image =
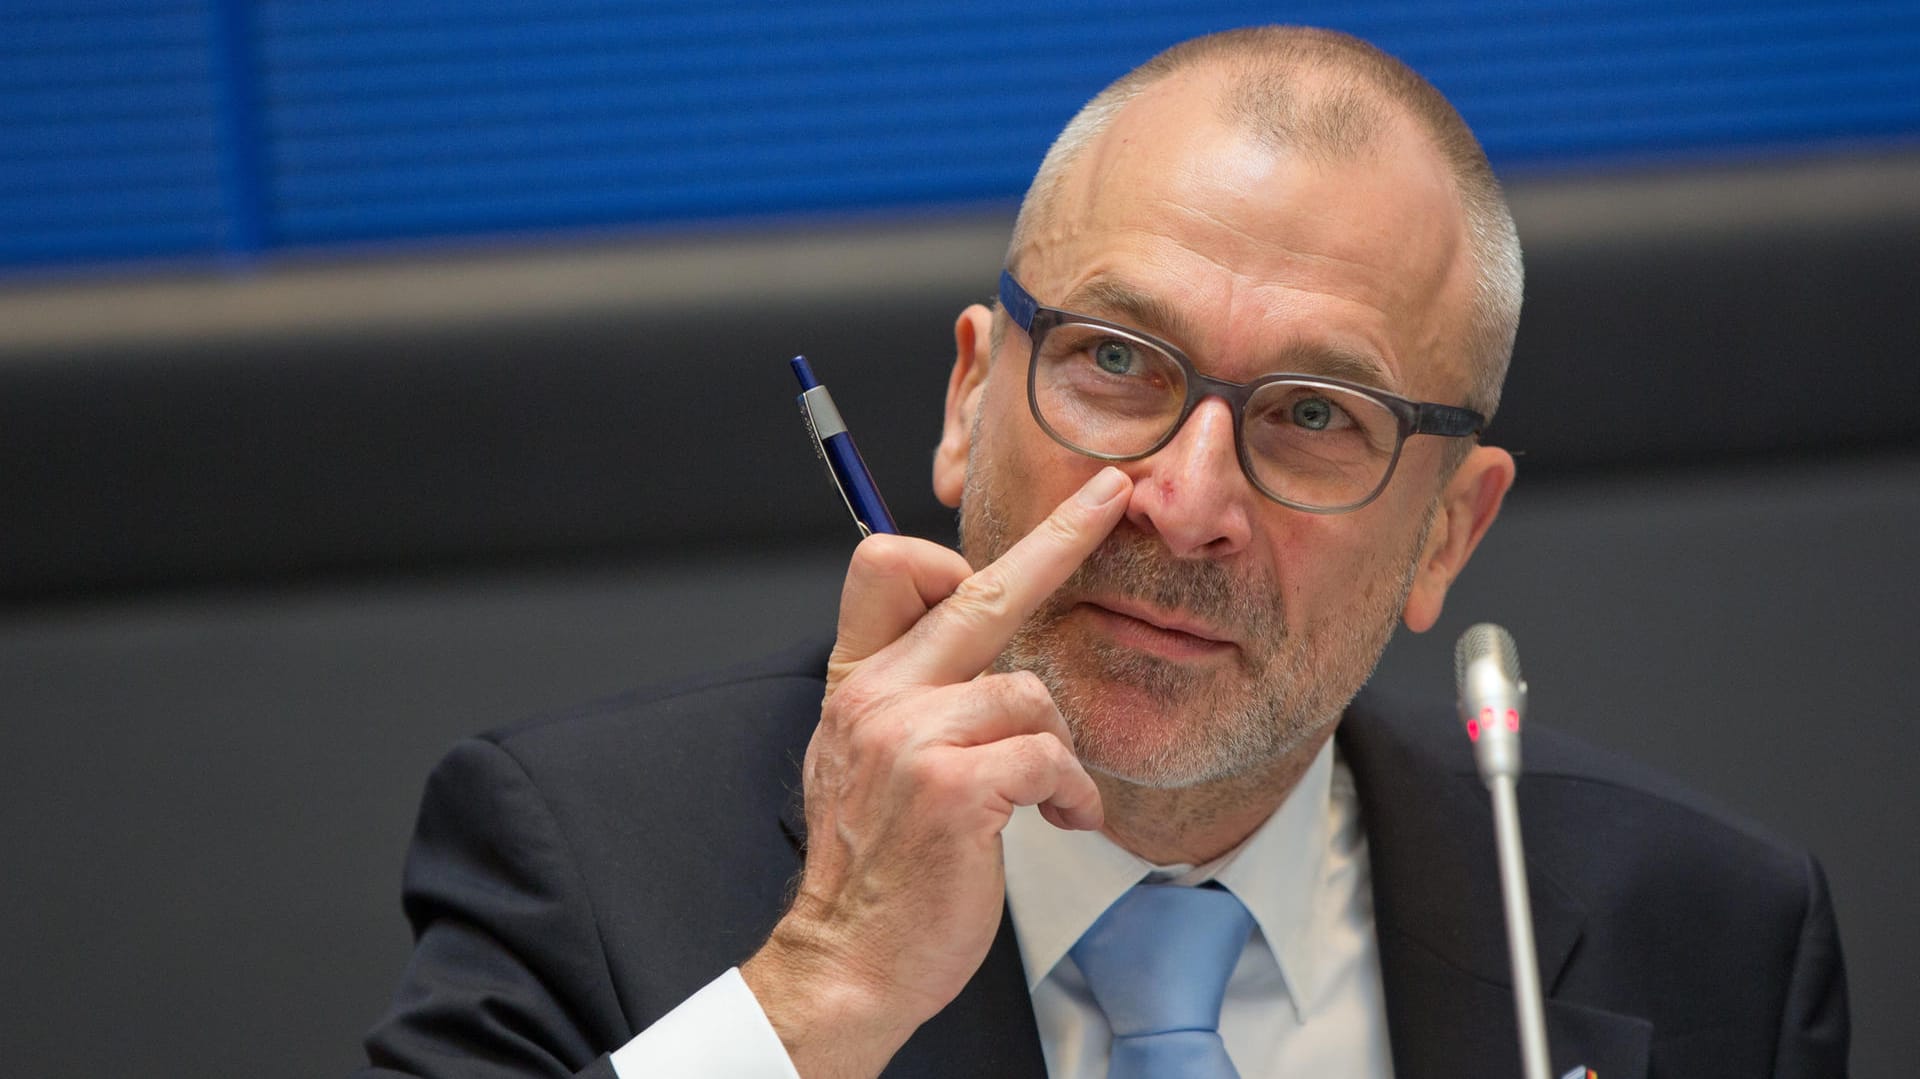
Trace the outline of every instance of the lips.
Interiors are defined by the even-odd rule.
[[[1082,600],[1082,605],[1108,628],[1111,633],[1125,643],[1151,651],[1182,657],[1211,655],[1235,648],[1237,644],[1230,635],[1192,616],[1160,609],[1138,601],[1119,597]]]

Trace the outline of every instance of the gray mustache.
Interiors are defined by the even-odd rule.
[[[1123,596],[1163,608],[1188,612],[1250,643],[1276,641],[1285,634],[1281,598],[1269,579],[1247,580],[1216,560],[1174,558],[1162,543],[1124,521],[1074,572],[1060,590],[1063,596]]]

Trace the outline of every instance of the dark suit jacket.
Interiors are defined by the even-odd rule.
[[[758,947],[780,914],[802,860],[797,768],[818,713],[825,648],[810,648],[720,676],[541,719],[458,744],[430,777],[404,878],[404,903],[418,942],[391,1010],[366,1040],[373,1075],[473,1076],[612,1074],[606,1055]],[[1845,1074],[1848,1025],[1840,949],[1825,881],[1814,860],[1708,808],[1662,779],[1537,729],[1529,733],[1520,798],[1555,1077],[1583,1064],[1603,1078],[1765,1076],[1829,1079]],[[1355,777],[1369,843],[1391,1042],[1398,1075],[1484,1079],[1520,1074],[1489,802],[1450,708],[1393,708],[1363,693],[1344,718],[1337,738]],[[887,1076],[1044,1077],[1029,995],[1008,919],[971,984],[895,1056]]]

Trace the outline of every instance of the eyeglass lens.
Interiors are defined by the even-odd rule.
[[[1180,420],[1188,392],[1184,365],[1156,344],[1107,327],[1068,322],[1054,326],[1039,340],[1034,357],[1034,403],[1044,424],[1069,447],[1103,457],[1126,458],[1145,455],[1171,433]],[[1388,407],[1367,395],[1310,380],[1283,380],[1262,385],[1247,402],[1238,427],[1254,482],[1279,499],[1311,507],[1337,509],[1365,498],[1380,484],[1390,468],[1400,440],[1399,419]]]

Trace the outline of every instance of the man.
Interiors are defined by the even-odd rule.
[[[1450,722],[1356,696],[1397,620],[1428,629],[1514,478],[1509,455],[1472,439],[1496,401],[1519,313],[1520,266],[1510,218],[1478,146],[1441,97],[1410,71],[1359,41],[1319,31],[1266,28],[1189,41],[1109,88],[1071,123],[1041,167],[1016,224],[998,305],[963,311],[933,482],[942,500],[961,507],[964,557],[917,539],[872,537],[853,556],[833,649],[525,725],[457,747],[431,780],[406,880],[418,947],[391,1014],[367,1041],[371,1064],[390,1073],[469,1075],[1106,1075],[1510,1075],[1519,1068],[1485,799]],[[1530,749],[1528,841],[1555,1074],[1832,1076],[1845,1071],[1845,992],[1825,884],[1812,861],[1710,816],[1658,781],[1547,738]],[[1142,1014],[1199,1000],[1199,1015],[1171,1022]]]

